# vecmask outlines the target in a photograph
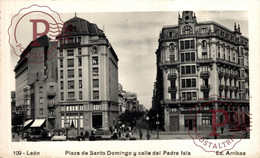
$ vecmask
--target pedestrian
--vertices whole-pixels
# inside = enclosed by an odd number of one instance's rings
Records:
[[[221,127],[221,133],[223,134],[224,129],[225,128]]]
[[[147,131],[147,135],[146,136],[148,141],[150,138],[150,134],[148,130]]]
[[[111,126],[109,128],[111,135],[113,132],[113,130]]]
[[[85,138],[89,138],[89,133],[86,129],[85,136]]]
[[[143,134],[141,128],[139,131],[140,140],[142,140],[142,136]]]

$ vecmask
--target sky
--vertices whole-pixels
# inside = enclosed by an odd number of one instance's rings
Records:
[[[85,19],[92,23],[96,23],[99,28],[103,30],[108,39],[112,45],[119,59],[118,65],[119,83],[121,83],[125,91],[129,91],[137,93],[139,102],[149,109],[152,103],[153,87],[156,76],[156,59],[155,52],[158,47],[158,42],[159,34],[163,26],[170,25],[174,25],[178,24],[178,12],[131,12],[97,13],[82,13],[80,12],[76,13],[77,17]],[[195,11],[197,19],[197,22],[210,21],[214,21],[232,30],[235,22],[240,25],[241,31],[244,36],[248,37],[248,12],[228,11],[221,11],[199,12]],[[75,13],[61,14],[61,18],[64,22],[75,16]],[[14,68],[19,58],[11,52],[11,60],[12,68]],[[11,83],[11,89],[15,91],[15,83],[14,72],[12,72]],[[24,36],[25,43],[29,43],[32,39],[31,37]]]

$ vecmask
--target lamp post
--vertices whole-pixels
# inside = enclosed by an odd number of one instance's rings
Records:
[[[147,127],[148,131],[149,129],[149,125],[148,124],[149,120],[149,116],[146,117]]]
[[[157,119],[156,123],[157,127],[157,139],[159,139],[159,125],[160,123],[158,119],[159,119],[159,114],[156,115]]]

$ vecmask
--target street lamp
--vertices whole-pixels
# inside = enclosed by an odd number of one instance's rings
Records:
[[[159,119],[159,114],[156,115],[157,119],[156,123],[157,127],[157,139],[159,139],[159,125],[160,123],[158,119]]]
[[[149,129],[149,125],[148,124],[149,120],[149,116],[146,117],[147,127],[148,131]]]

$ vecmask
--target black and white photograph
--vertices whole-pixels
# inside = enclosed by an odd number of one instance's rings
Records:
[[[1,98],[8,97],[4,102],[5,106],[1,111],[1,125],[7,125],[1,134],[10,151],[2,151],[5,144],[1,143],[0,156],[23,157],[31,156],[36,157],[50,157],[55,151],[55,146],[61,145],[57,151],[57,156],[116,157],[187,157],[230,156],[257,157],[257,149],[259,144],[251,149],[246,149],[250,144],[259,142],[259,137],[255,132],[259,131],[259,120],[257,102],[257,89],[259,72],[257,70],[257,45],[256,34],[252,35],[252,28],[258,26],[259,22],[252,26],[252,15],[256,10],[237,9],[229,10],[216,9],[200,10],[196,8],[185,7],[170,9],[162,9],[112,10],[119,6],[111,6],[110,11],[100,9],[99,2],[87,3],[92,10],[86,10],[82,7],[69,7],[71,3],[63,3],[65,10],[61,10],[62,6],[57,6],[60,2],[50,2],[46,3],[25,3],[20,6],[16,5],[5,18],[1,14],[1,23],[6,23],[1,30],[1,51],[5,50],[5,55],[1,55]],[[134,8],[133,3],[129,3],[129,8]],[[2,7],[11,5],[4,2]],[[25,148],[20,147],[23,143]]]

